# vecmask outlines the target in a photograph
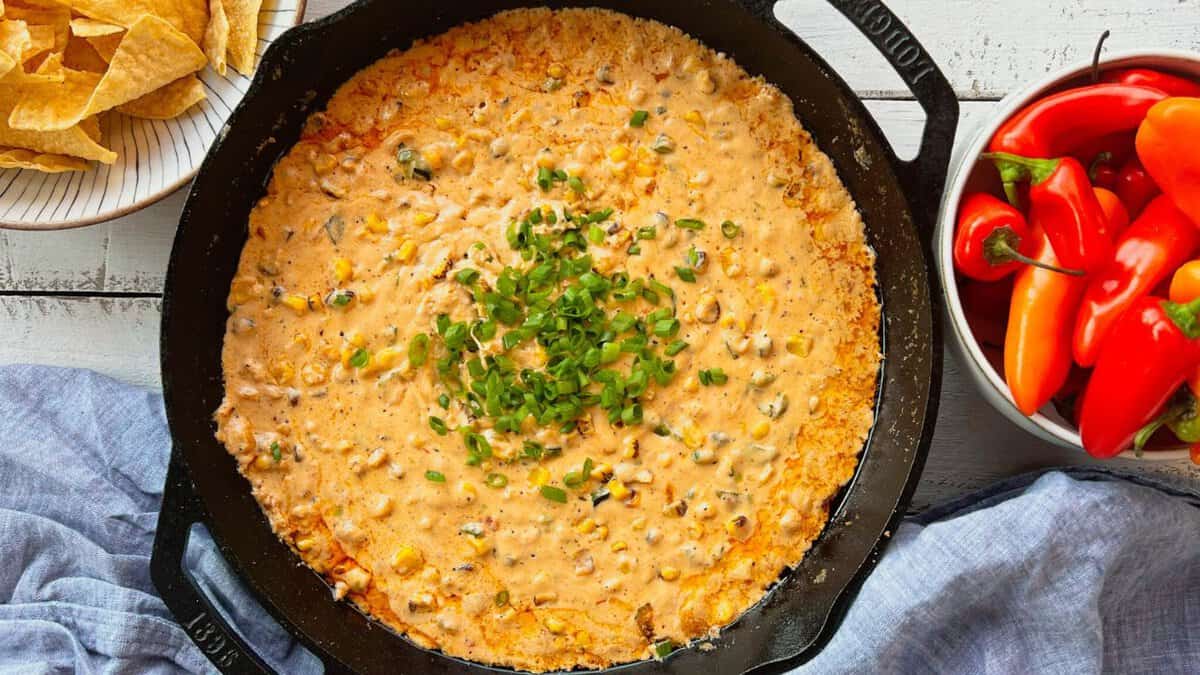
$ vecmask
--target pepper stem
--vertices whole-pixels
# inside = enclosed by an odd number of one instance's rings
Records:
[[[1081,277],[1086,275],[1086,271],[1059,267],[1038,261],[1022,254],[1018,249],[1020,242],[1020,238],[1010,226],[1004,226],[997,229],[987,236],[984,241],[984,257],[990,266],[998,266],[1011,262],[1018,262],[1065,275]]]
[[[1011,205],[1020,209],[1019,198],[1016,188],[1016,183],[1028,180],[1037,185],[1049,178],[1061,163],[1061,159],[1037,159],[1024,157],[1009,153],[997,152],[995,153],[982,153],[981,158],[993,161],[1003,183],[1006,196]]]
[[[1163,301],[1162,306],[1165,313],[1188,338],[1194,340],[1200,338],[1200,297],[1186,304]]]

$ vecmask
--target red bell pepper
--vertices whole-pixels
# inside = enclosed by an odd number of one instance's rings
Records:
[[[1029,236],[1029,227],[1024,216],[1014,207],[986,193],[973,193],[963,201],[956,232],[953,254],[956,269],[965,276],[980,281],[995,281],[1010,275],[1024,264],[1046,267],[1044,263],[1039,262],[1029,257],[1029,251],[1037,245]],[[1062,273],[1082,275],[1076,271],[1053,269]]]
[[[1096,458],[1110,458],[1130,447],[1139,431],[1160,417],[1189,374],[1200,366],[1200,299],[1185,305],[1146,295],[1135,302],[1117,322],[1103,348],[1087,388],[1080,418],[1080,431],[1084,448]]]
[[[1063,267],[1090,273],[1106,265],[1111,258],[1112,243],[1105,213],[1088,179],[1086,171],[1078,161],[1070,157],[1048,160],[1027,158],[1004,153],[987,153],[982,157],[994,160],[1004,183],[1007,195],[1015,195],[1016,181],[1030,180],[1029,198],[1030,206],[1029,220],[1034,229],[1042,229],[1049,238]]]
[[[1164,196],[1153,201],[1121,237],[1116,244],[1113,260],[1090,280],[1076,319],[1073,347],[1075,361],[1082,366],[1089,367],[1096,363],[1111,329],[1122,313],[1141,297],[1150,293],[1200,248],[1200,231]]]
[[[1159,90],[1173,97],[1200,97],[1200,84],[1188,79],[1156,70],[1143,68],[1129,68],[1109,71],[1103,74],[1101,81],[1146,87]]]
[[[1132,217],[1136,218],[1151,200],[1161,193],[1158,185],[1145,169],[1138,158],[1134,155],[1121,168],[1117,175],[1115,191],[1125,205]]]
[[[1122,84],[1102,83],[1066,90],[1040,99],[1018,112],[1000,127],[991,140],[988,151],[1038,158],[1050,158],[1069,154],[1084,144],[1109,134],[1136,129],[1154,104],[1166,98],[1166,94],[1156,89]]]

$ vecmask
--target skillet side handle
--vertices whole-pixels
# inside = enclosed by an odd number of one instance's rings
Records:
[[[177,451],[173,451],[169,465],[156,532],[150,568],[152,580],[168,608],[200,650],[221,672],[229,674],[269,674],[273,672],[234,630],[197,586],[183,565],[192,526],[205,520],[206,512],[195,491],[191,480],[178,457]]]
[[[945,76],[910,30],[880,0],[827,0],[844,15],[874,44],[902,78],[926,114],[926,122],[917,156],[911,161],[896,160],[896,169],[917,221],[918,230],[927,238],[931,237],[943,192],[959,117],[959,104],[953,89]]]

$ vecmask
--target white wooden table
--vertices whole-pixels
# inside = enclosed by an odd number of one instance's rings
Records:
[[[46,233],[0,231],[0,363],[27,362],[91,368],[125,381],[153,387],[159,386],[158,335],[161,293],[168,256],[184,195],[182,191],[145,210],[113,222],[73,231]],[[951,80],[962,102],[961,139],[1007,92],[1049,70],[1088,58],[1099,33],[1110,28],[1109,50],[1160,47],[1200,50],[1200,0],[1015,0],[1009,3],[983,3],[945,0],[891,0],[890,5],[920,39]],[[1040,443],[1011,426],[982,399],[962,373],[957,355],[948,347],[937,434],[913,506],[914,510],[1012,474],[1047,466],[1092,463],[1081,454]],[[899,79],[867,41],[829,5],[820,0],[784,0],[777,8],[778,15],[831,63],[862,96],[901,156],[914,155],[924,116]],[[1115,461],[1108,466],[1156,475],[1171,482],[1200,487],[1200,469],[1187,462]],[[347,0],[309,0],[308,18],[319,17],[345,5]]]

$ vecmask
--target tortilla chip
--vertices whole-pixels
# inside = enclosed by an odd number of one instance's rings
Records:
[[[228,44],[230,26],[225,12],[223,0],[210,0],[209,13],[209,20],[202,44],[203,50],[214,70],[223,77],[226,75],[226,56]]]
[[[18,97],[24,87],[8,85],[9,78],[4,82],[0,82],[0,146],[16,147],[33,150],[42,153],[67,155],[112,164],[117,158],[116,153],[102,146],[80,125],[59,131],[43,132],[12,129],[6,122],[12,109],[16,106]],[[25,75],[23,79],[33,80],[39,76]]]
[[[144,16],[155,16],[166,21],[178,30],[184,30],[184,23],[179,5],[179,0],[60,0],[69,8],[87,17],[130,28]]]
[[[39,7],[23,7],[11,4],[7,7],[6,18],[26,21],[31,27],[37,25],[53,27],[55,39],[53,50],[58,51],[64,51],[69,33],[70,11],[67,7],[58,5]]]
[[[0,49],[0,80],[2,80],[7,73],[16,67],[16,60],[6,52]]]
[[[205,98],[204,86],[196,75],[189,75],[146,95],[117,107],[117,111],[134,117],[159,120],[175,118]]]
[[[70,26],[72,34],[79,37],[95,37],[114,34],[122,32],[125,29],[119,25],[84,17],[71,19]]]
[[[3,0],[0,0],[0,18],[4,17],[5,13],[5,5]]]
[[[0,50],[6,53],[19,63],[23,62],[23,55],[32,46],[32,40],[27,23],[21,20],[1,20],[0,25]]]
[[[54,50],[56,41],[55,30],[53,26],[45,25],[30,25],[28,28],[31,41],[30,47],[26,50],[23,60],[27,62],[42,53]]]
[[[61,90],[54,100],[41,100],[28,96],[14,108],[8,120],[9,125],[17,129],[44,131],[63,130],[76,125],[85,117],[107,110],[140,97],[204,67],[207,62],[203,53],[189,38],[158,17],[146,15],[129,29],[109,64],[109,68],[92,91],[84,92],[80,87],[64,94]]]
[[[120,43],[124,37],[125,33],[119,33],[111,35],[92,37],[86,38],[87,42],[92,46],[97,53],[106,64],[111,61]]]
[[[63,61],[63,54],[56,52],[47,54],[34,71],[36,74],[65,79],[65,71]]]
[[[100,116],[96,115],[82,120],[79,126],[87,135],[90,138],[98,143],[101,139]]]
[[[99,73],[107,71],[107,63],[87,40],[76,37],[72,37],[63,53],[63,64],[70,69]]]
[[[72,171],[84,171],[88,169],[88,164],[85,160],[74,157],[56,154],[40,154],[30,150],[15,148],[0,148],[0,169],[8,168],[29,169],[50,173],[56,173]]]
[[[198,45],[202,42],[209,19],[208,0],[177,0],[182,23],[181,30]]]
[[[258,16],[263,0],[223,0],[230,28],[228,55],[229,65],[244,75],[250,76],[254,73],[258,35]]]

